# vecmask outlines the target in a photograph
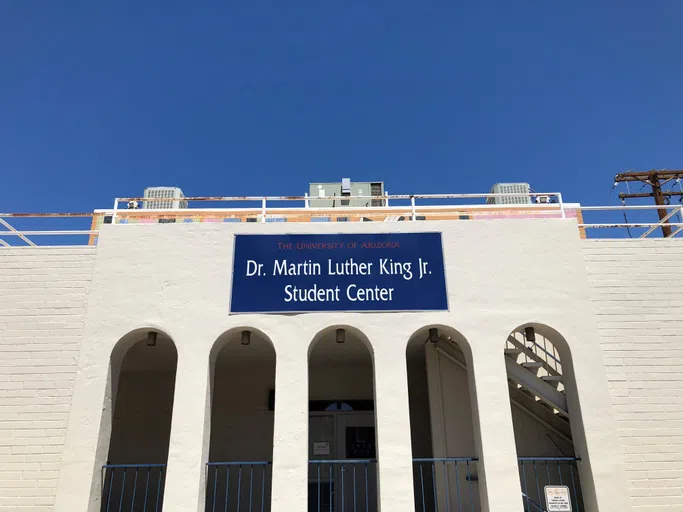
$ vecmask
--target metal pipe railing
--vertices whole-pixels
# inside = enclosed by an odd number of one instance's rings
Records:
[[[353,511],[376,512],[378,508],[377,479],[377,461],[373,459],[360,459],[354,460],[344,459],[342,460],[309,460],[309,475],[308,510],[313,510],[317,512],[338,511]]]
[[[609,230],[623,236],[618,230],[629,230],[628,236],[632,237],[631,229],[639,230],[636,234],[641,237],[653,236],[665,224],[672,228],[671,237],[679,236],[683,231],[683,208],[679,206],[642,205],[586,206],[565,203],[560,193],[509,194],[424,194],[369,196],[344,196],[345,200],[373,201],[373,205],[354,206],[318,207],[315,201],[339,200],[340,196],[311,197],[307,196],[216,196],[179,198],[183,201],[222,202],[227,204],[214,208],[163,209],[159,208],[131,209],[121,208],[122,202],[141,201],[151,204],[162,199],[151,198],[116,198],[112,209],[99,210],[89,213],[0,213],[0,247],[15,246],[14,240],[29,245],[39,245],[32,237],[55,235],[68,239],[70,245],[96,244],[100,223],[119,224],[141,222],[194,222],[198,220],[234,222],[310,222],[373,221],[378,222],[444,220],[472,220],[545,218],[570,219],[576,223],[583,237],[588,232]],[[66,225],[70,229],[49,229],[48,220],[90,218],[89,230]],[[527,196],[531,202],[522,204],[470,204],[477,199],[518,198]],[[618,222],[610,218],[610,212],[632,212],[642,216],[632,221]],[[599,211],[607,222],[587,222],[583,215]],[[655,214],[661,209],[668,212],[662,221]],[[531,200],[542,196],[546,202],[536,203]],[[670,222],[678,214],[682,219],[678,222]],[[287,205],[273,204],[292,202],[299,204]],[[32,221],[35,225],[29,229],[27,221]],[[49,241],[41,241],[40,245],[51,245]],[[651,221],[641,215],[653,215]],[[381,204],[374,204],[379,197]],[[245,204],[246,208],[234,204]]]
[[[117,198],[118,202],[144,201],[152,203],[166,201],[195,201],[226,202],[249,201],[260,202],[264,200],[269,201],[298,201],[370,199],[379,200],[385,199],[394,200],[433,199],[456,199],[499,198],[541,197],[542,196],[560,198],[561,194],[556,192],[540,193],[476,193],[454,194],[411,194],[378,196],[368,195],[342,196],[269,196],[196,196],[176,198],[157,198],[131,197]]]
[[[107,464],[102,467],[102,512],[112,512],[124,510],[146,511],[155,512],[162,510],[164,489],[166,464]]]
[[[207,462],[206,510],[212,512],[240,512],[244,511],[255,512],[269,512],[271,505],[272,465],[271,461],[244,462]]]
[[[477,469],[478,458],[473,457],[451,457],[447,458],[413,458],[414,495],[415,499],[415,510],[419,512],[430,512],[444,510],[461,512],[466,511],[474,512],[480,510],[478,488],[474,488],[478,482]]]
[[[534,362],[542,364],[543,369],[550,375],[562,375],[562,364],[558,354],[554,345],[543,336],[544,345],[540,345],[537,341],[526,340],[524,333],[514,332],[507,338],[505,348],[508,349],[517,349],[524,357],[524,363]],[[520,340],[516,338],[519,333],[523,339]],[[548,350],[548,346],[552,349],[552,353]]]
[[[580,459],[576,457],[518,457],[520,480],[525,511],[546,512],[544,489],[547,485],[568,486],[573,512],[582,512],[584,508],[578,469]]]

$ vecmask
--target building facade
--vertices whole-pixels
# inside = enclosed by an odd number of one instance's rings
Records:
[[[586,239],[574,215],[561,218],[516,218],[468,221],[350,222],[336,224],[261,222],[108,223],[100,225],[96,246],[0,247],[0,334],[0,510],[162,510],[381,511],[450,510],[503,511],[546,510],[545,486],[566,487],[574,511],[683,510],[683,444],[680,427],[683,404],[682,290],[677,284],[683,247],[677,239]],[[448,308],[440,311],[333,311],[230,314],[237,235],[329,234],[381,236],[409,233],[440,233]],[[669,288],[651,286],[666,279]]]

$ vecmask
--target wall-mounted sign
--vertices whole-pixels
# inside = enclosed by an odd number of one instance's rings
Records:
[[[549,486],[544,487],[546,502],[546,507],[548,512],[572,512],[571,500],[568,486]]]
[[[330,442],[313,442],[313,455],[320,456],[326,456],[330,455]]]
[[[441,233],[385,233],[381,234],[279,235],[235,235],[231,313],[276,313],[332,311],[420,311],[448,309]]]

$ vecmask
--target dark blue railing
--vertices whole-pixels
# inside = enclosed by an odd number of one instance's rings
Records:
[[[544,506],[531,498],[526,494],[522,491],[522,497],[524,505],[524,512],[544,512]]]
[[[268,461],[257,462],[208,462],[207,469],[206,512],[269,512],[271,507],[272,464]]]
[[[415,498],[415,510],[419,512],[434,512],[438,510],[459,511],[472,511],[479,510],[479,492],[476,486],[478,481],[476,466],[478,459],[473,457],[453,457],[449,458],[421,458],[413,459],[414,492]]]
[[[102,467],[102,499],[101,512],[154,512],[162,510],[166,464],[107,464]]]
[[[374,512],[378,511],[377,498],[377,461],[373,459],[360,459],[356,460],[309,460],[309,471],[308,512]]]
[[[547,512],[545,504],[544,487],[548,485],[564,485],[569,489],[573,512],[581,512],[583,508],[583,503],[577,463],[581,460],[575,457],[518,457],[524,507],[526,512]]]

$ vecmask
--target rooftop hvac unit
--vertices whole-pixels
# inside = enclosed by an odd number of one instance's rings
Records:
[[[510,194],[507,196],[497,196],[487,198],[487,204],[531,204],[531,199],[530,195],[531,189],[529,183],[497,183],[499,184],[494,184],[490,192],[492,194]]]
[[[144,196],[143,209],[176,209],[187,208],[188,204],[181,189],[176,187],[147,187],[144,192]]]

